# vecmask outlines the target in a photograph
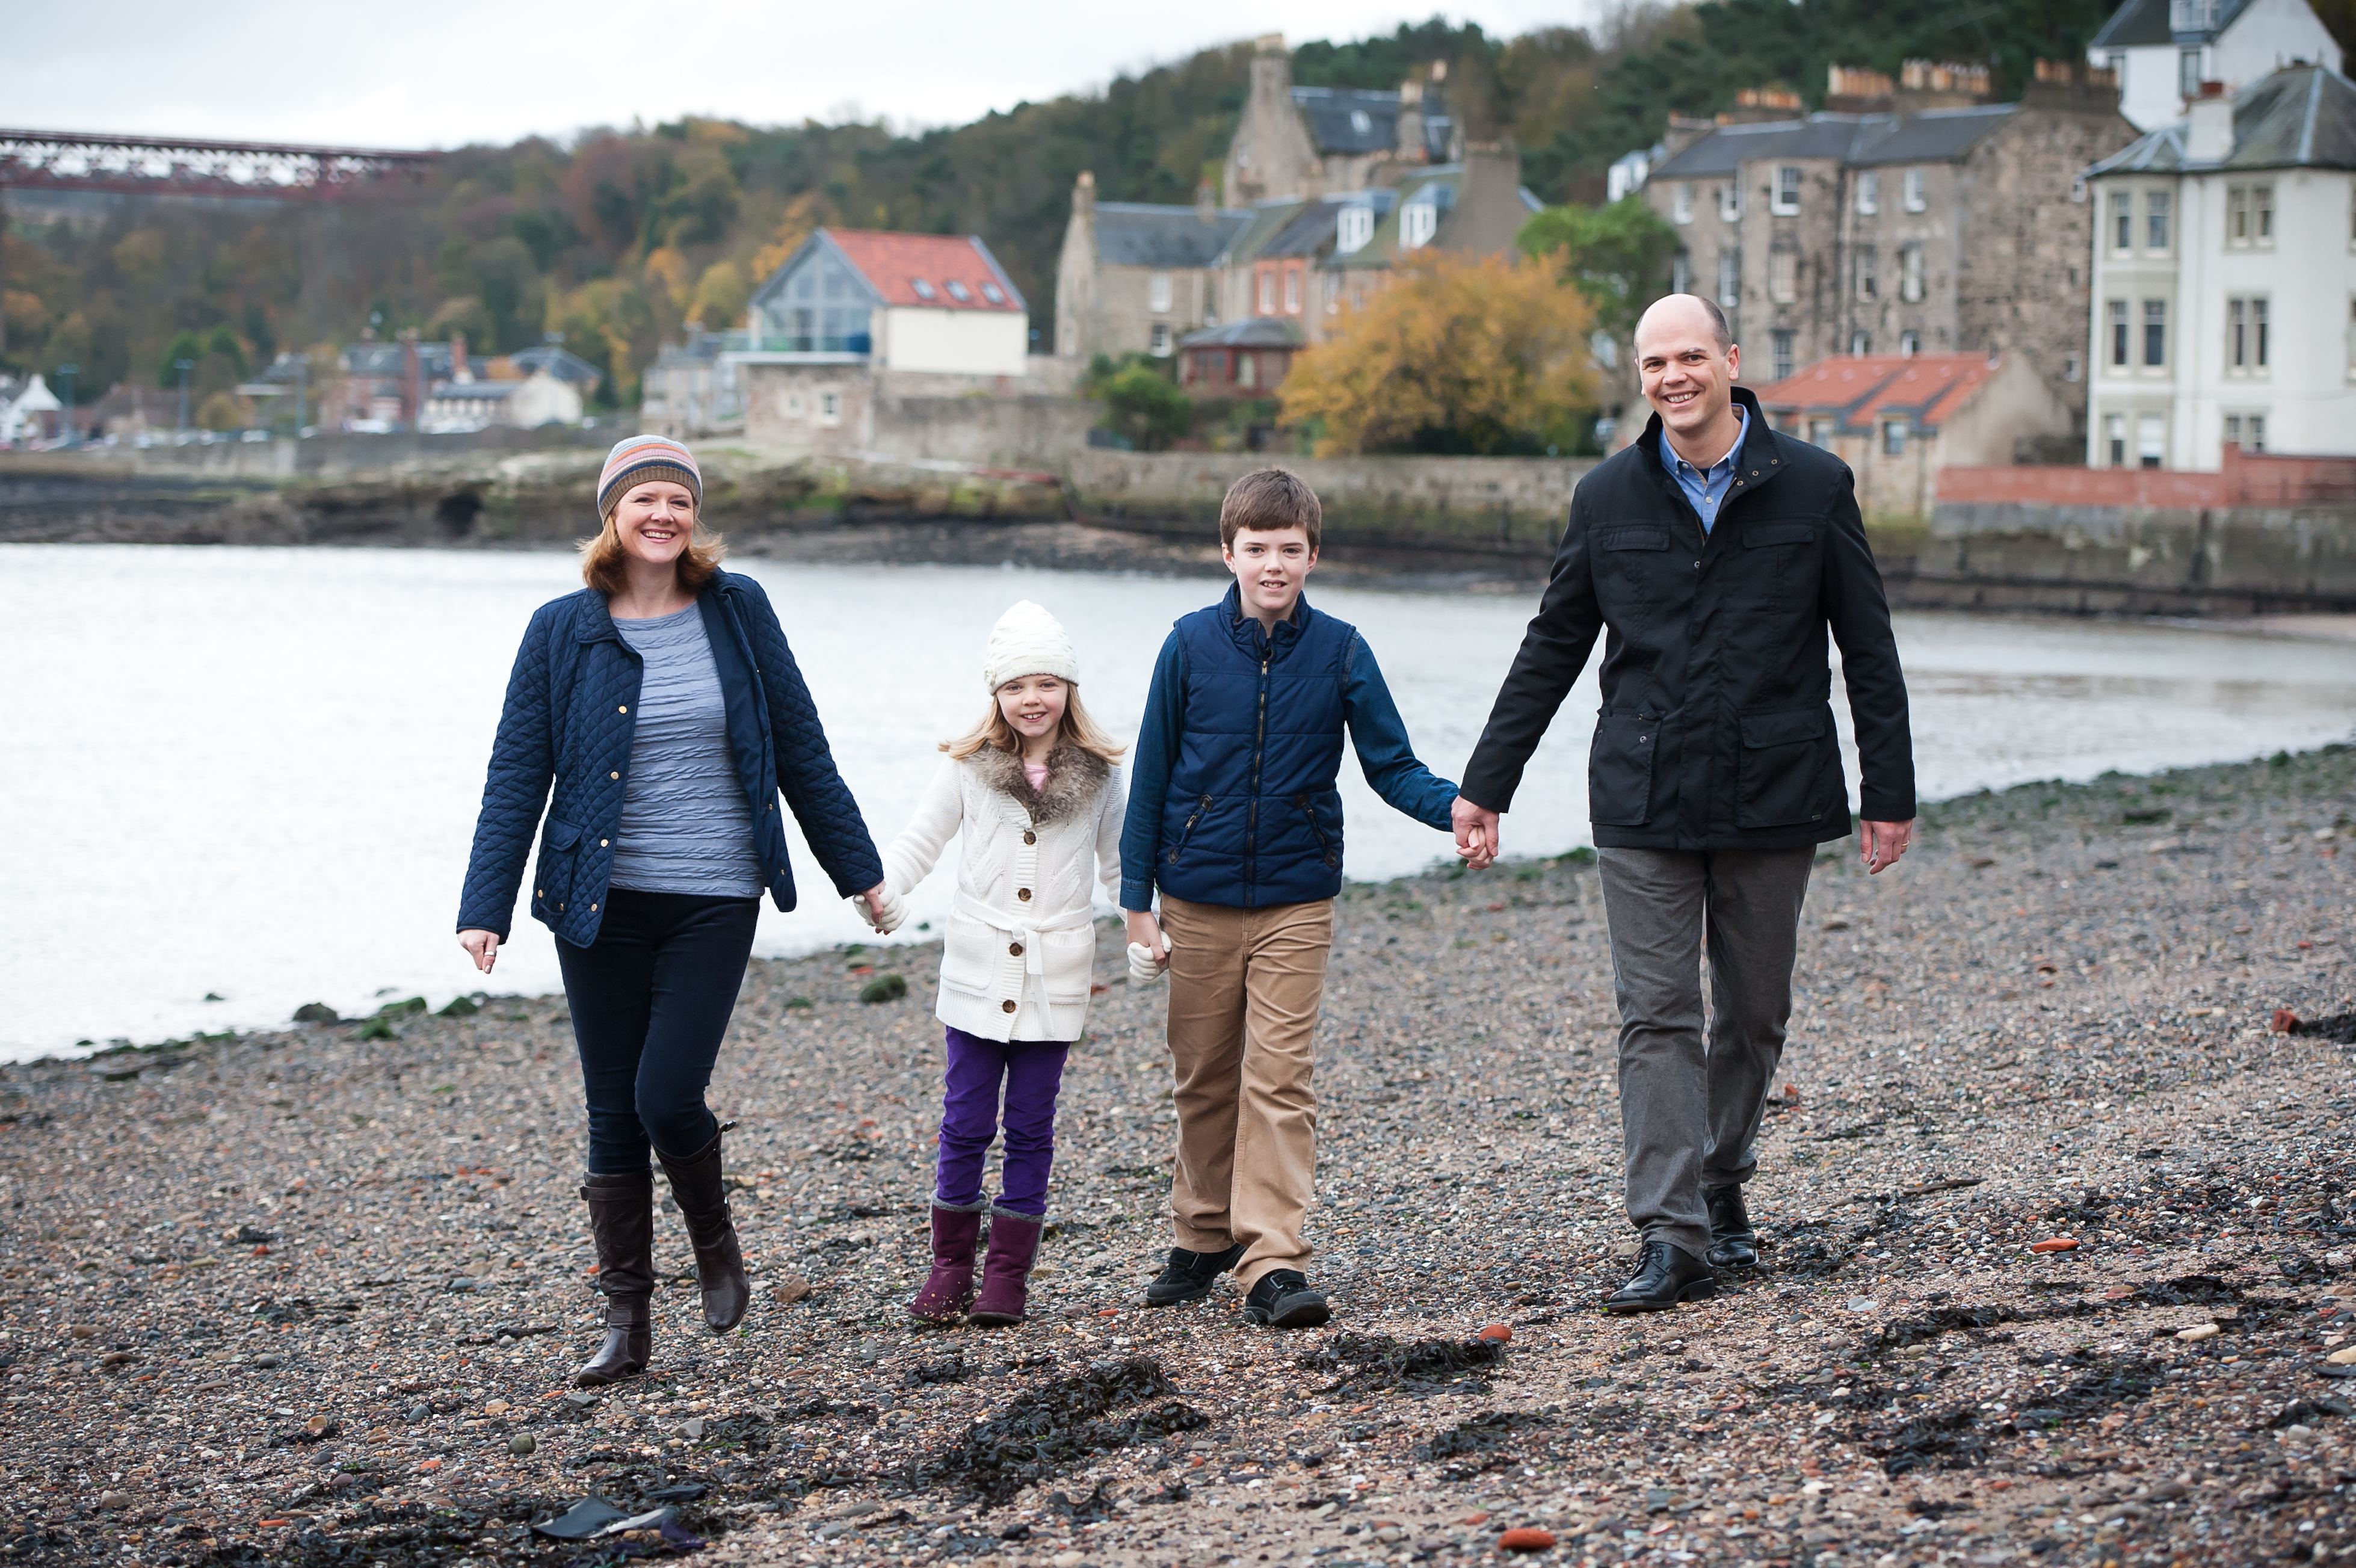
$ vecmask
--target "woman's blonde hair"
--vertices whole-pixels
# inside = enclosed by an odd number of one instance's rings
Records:
[[[601,532],[577,545],[583,556],[583,577],[589,587],[609,596],[622,592],[627,585],[626,555],[614,518],[626,492],[605,512]],[[701,523],[700,502],[690,504],[694,517],[687,546],[675,564],[680,588],[691,594],[699,594],[718,572],[726,551],[723,537],[708,532]]]
[[[1074,746],[1109,765],[1118,762],[1124,751],[1089,718],[1081,701],[1077,682],[1066,681],[1066,705],[1055,744]],[[995,693],[991,693],[988,713],[966,736],[941,743],[939,748],[959,762],[988,747],[1020,755],[1023,739],[1006,720]]]

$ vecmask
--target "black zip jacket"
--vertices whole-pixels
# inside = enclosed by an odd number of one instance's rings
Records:
[[[1916,811],[1907,697],[1881,581],[1864,533],[1849,468],[1830,453],[1772,431],[1750,390],[1734,388],[1750,418],[1730,494],[1709,532],[1660,458],[1657,413],[1633,446],[1601,464],[1579,483],[1547,587],[1465,772],[1462,797],[1488,810],[1507,811],[1529,757],[1583,668],[1600,629],[1607,634],[1588,788],[1598,846],[1697,850],[1798,847],[1847,836],[1852,824],[1832,711],[1827,630],[1838,643],[1861,765],[1861,812],[1868,821],[1911,822]]]

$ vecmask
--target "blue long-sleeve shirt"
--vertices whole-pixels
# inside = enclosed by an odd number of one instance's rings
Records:
[[[1121,848],[1123,873],[1121,905],[1126,910],[1151,910],[1157,866],[1162,864],[1163,821],[1170,782],[1186,727],[1187,652],[1183,636],[1173,629],[1157,660],[1130,768],[1130,794]],[[1364,636],[1352,629],[1343,660],[1343,718],[1366,780],[1387,804],[1428,826],[1449,832],[1458,785],[1434,774],[1415,757],[1402,717]]]

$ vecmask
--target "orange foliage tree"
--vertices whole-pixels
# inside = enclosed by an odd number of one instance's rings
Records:
[[[1592,307],[1547,267],[1523,258],[1433,255],[1402,264],[1389,287],[1343,317],[1326,340],[1298,354],[1279,392],[1286,423],[1312,432],[1318,456],[1368,452],[1526,454],[1573,447],[1593,406]]]

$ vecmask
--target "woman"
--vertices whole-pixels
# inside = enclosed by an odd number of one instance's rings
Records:
[[[786,911],[797,903],[776,800],[781,788],[812,850],[839,891],[864,898],[871,920],[883,917],[883,865],[853,800],[836,771],[817,714],[766,596],[752,579],[720,570],[721,541],[699,531],[701,472],[684,446],[639,435],[616,445],[598,481],[602,532],[584,547],[585,589],[544,605],[530,620],[507,691],[462,899],[458,940],[487,974],[507,933],[535,822],[553,783],[533,883],[532,913],[553,929],[584,1072],[590,1148],[583,1187],[606,1301],[605,1344],[575,1379],[589,1387],[639,1374],[649,1362],[653,1281],[651,1151],[663,1165],[694,1250],[707,1325],[723,1334],[741,1320],[751,1294],[723,1187],[722,1132],[703,1097],[747,962],[763,889]]]

